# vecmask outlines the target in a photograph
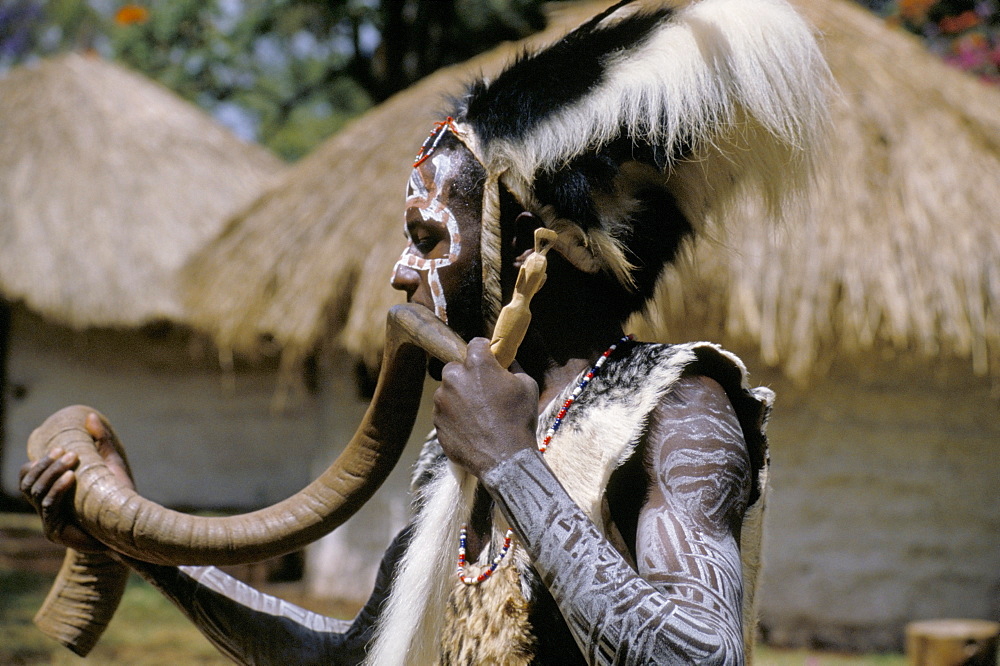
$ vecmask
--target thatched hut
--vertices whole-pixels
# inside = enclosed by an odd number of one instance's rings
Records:
[[[676,312],[664,298],[661,322],[676,330],[685,318],[750,352],[783,370],[783,376],[767,374],[779,396],[772,429],[774,473],[762,620],[772,642],[800,644],[809,642],[860,647],[901,647],[904,622],[934,616],[1000,619],[1000,270],[1000,91],[939,62],[911,35],[892,30],[851,2],[799,2],[824,35],[826,55],[843,91],[835,108],[830,160],[815,211],[773,237],[746,225],[725,240],[741,252],[724,267],[707,257],[698,268],[711,275],[695,296],[705,302],[722,299],[713,322],[685,303]]]
[[[760,380],[778,387],[779,400],[772,427],[773,495],[762,604],[763,627],[773,642],[822,642],[848,647],[900,647],[906,620],[935,615],[1000,615],[1000,466],[995,455],[1000,433],[997,351],[1000,347],[1000,144],[1000,92],[944,66],[912,37],[892,30],[848,0],[797,0],[822,33],[823,45],[843,93],[834,106],[828,170],[821,177],[819,204],[798,222],[777,230],[748,209],[745,223],[699,245],[666,281],[651,315],[635,327],[662,339],[716,338],[744,354]],[[262,338],[279,342],[291,362],[328,340],[374,364],[380,348],[385,308],[400,298],[388,288],[388,271],[402,246],[400,201],[412,154],[428,131],[443,95],[456,93],[465,78],[501,66],[517,48],[507,46],[428,78],[367,114],[289,171],[285,179],[233,219],[226,231],[191,263],[188,274],[193,315],[224,346],[251,347]],[[557,17],[549,35],[595,12],[601,2],[569,6]]]
[[[183,329],[184,309],[178,294],[178,269],[219,230],[227,217],[250,202],[285,166],[266,150],[240,140],[205,113],[149,79],[99,58],[70,54],[11,71],[0,83],[0,296],[3,346],[3,491],[8,498],[16,495],[16,476],[29,432],[54,410],[79,401],[106,411],[129,443],[141,484],[151,495],[175,505],[253,504],[283,497],[312,473],[304,462],[291,480],[269,472],[277,453],[250,453],[239,457],[233,481],[224,489],[206,469],[223,465],[237,445],[281,435],[293,441],[315,428],[315,421],[270,420],[267,407],[273,390],[273,374],[257,367],[228,392],[219,385],[217,360],[208,341]],[[246,424],[226,431],[217,414],[242,415]],[[199,443],[208,453],[173,444],[183,440]],[[253,434],[255,418],[262,434]]]
[[[257,146],[241,141],[197,108],[140,75],[97,57],[72,54],[11,71],[0,83],[0,286],[8,300],[22,301],[35,312],[76,328],[116,325],[135,326],[159,319],[182,320],[182,307],[176,291],[176,272],[193,252],[218,233],[225,218],[255,195],[283,167],[278,159]]]

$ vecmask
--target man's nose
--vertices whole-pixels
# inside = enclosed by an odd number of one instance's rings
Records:
[[[390,281],[392,288],[406,292],[408,299],[411,298],[419,286],[420,282],[420,276],[417,270],[401,263],[397,263],[393,271]]]

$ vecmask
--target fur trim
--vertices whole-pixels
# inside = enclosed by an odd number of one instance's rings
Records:
[[[374,641],[365,663],[376,666],[404,666],[408,664],[432,664],[436,662],[439,650],[439,638],[444,614],[441,600],[446,599],[454,579],[454,538],[463,523],[468,521],[476,479],[445,460],[438,468],[423,497],[422,508],[416,519],[413,536],[396,577],[392,593],[378,619]],[[428,607],[436,599],[438,605]]]
[[[695,360],[695,355],[681,347],[673,347],[668,360],[649,354],[649,348],[640,346],[630,356],[627,363],[607,363],[576,401],[562,422],[558,439],[554,439],[545,456],[546,461],[573,500],[598,526],[606,536],[607,528],[602,519],[605,492],[612,473],[631,456],[646,428],[649,415],[680,377],[685,367]],[[539,417],[539,423],[547,428],[558,410],[576,387],[572,381],[566,388]]]
[[[439,664],[451,666],[477,665],[490,666],[527,666],[532,663],[536,641],[529,622],[530,605],[520,590],[521,577],[516,567],[504,566],[498,568],[488,584],[480,586],[454,585],[445,610]]]

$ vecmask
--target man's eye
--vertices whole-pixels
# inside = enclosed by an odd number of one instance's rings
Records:
[[[440,240],[435,235],[429,234],[431,235],[424,235],[414,236],[412,240],[415,248],[423,254],[428,254],[434,250]]]

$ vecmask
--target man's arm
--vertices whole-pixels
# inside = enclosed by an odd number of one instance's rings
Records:
[[[524,380],[506,379],[490,371],[473,342],[463,379],[456,365],[450,374],[454,384],[437,398],[439,437],[448,454],[465,464],[488,463],[474,469],[507,516],[560,609],[588,662],[596,664],[696,663],[741,664],[744,660],[741,621],[741,571],[738,544],[738,527],[749,492],[751,472],[743,436],[732,407],[720,386],[711,380],[690,377],[681,381],[680,393],[665,399],[652,414],[646,464],[652,490],[640,513],[637,540],[638,572],[630,567],[561,486],[534,446],[533,429],[519,413],[501,428],[496,409],[485,424],[468,425],[472,404],[457,399],[459,395],[507,406],[524,400],[513,396],[524,389]],[[464,418],[466,434],[449,443],[447,429]],[[472,384],[478,384],[486,398],[475,397]],[[524,431],[531,429],[531,445],[526,444]]]
[[[353,622],[334,619],[304,609],[278,598],[263,593],[212,567],[167,567],[123,558],[124,562],[158,589],[180,609],[219,650],[238,663],[267,665],[312,664],[356,665],[362,662],[373,633],[380,606],[389,593],[394,570],[398,559],[405,550],[410,535],[407,528],[389,546],[381,564],[373,593]]]
[[[752,471],[743,432],[730,401],[719,383],[704,377],[682,378],[675,391],[658,406],[651,422],[647,468],[651,483],[648,499],[640,513],[636,539],[638,573],[660,590],[668,592],[681,613],[693,624],[710,627],[716,636],[724,662],[738,663],[732,655],[744,656],[742,625],[742,568],[739,547],[740,531],[752,484]]]
[[[741,430],[731,406],[719,384],[701,377],[682,380],[679,394],[669,398],[654,412],[646,463],[651,485],[650,494],[640,513],[636,542],[638,572],[632,569],[569,497],[539,455],[527,450],[487,473],[482,481],[498,501],[531,555],[535,567],[551,592],[589,663],[696,663],[741,664],[744,658],[741,619],[741,567],[738,546],[738,527],[749,491],[750,469]]]

